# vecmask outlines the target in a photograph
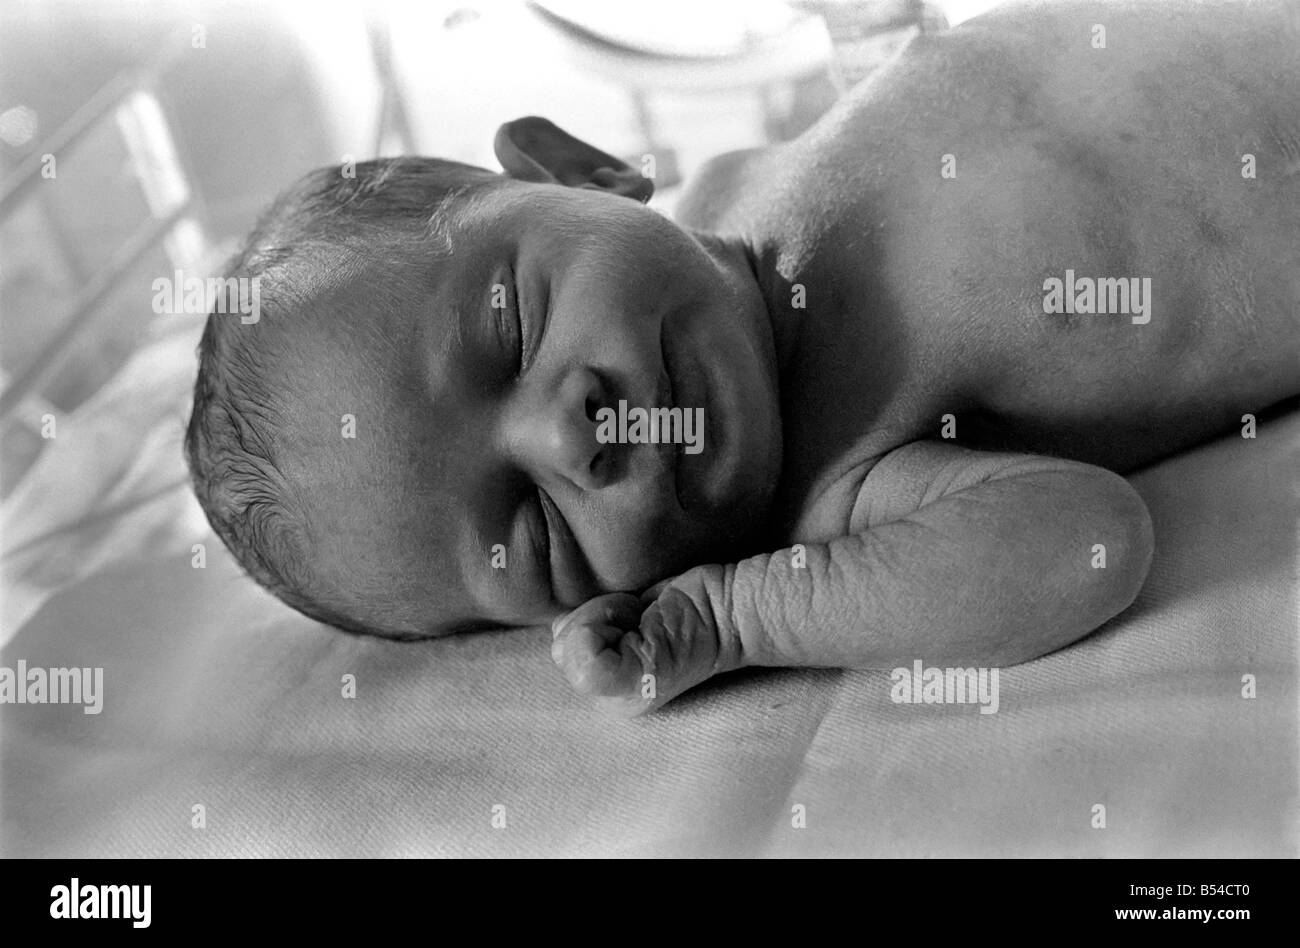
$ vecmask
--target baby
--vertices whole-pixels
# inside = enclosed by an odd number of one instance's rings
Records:
[[[620,715],[649,711],[715,674],[747,666],[1007,665],[1038,657],[1084,636],[1133,602],[1153,556],[1152,524],[1143,503],[1120,474],[1229,430],[1300,390],[1300,16],[1293,2],[1012,6],[915,42],[795,142],[714,159],[680,202],[676,223],[645,207],[653,182],[540,117],[505,124],[494,143],[504,174],[431,158],[400,158],[316,171],[280,199],[252,235],[229,275],[260,280],[261,320],[209,316],[186,445],[197,494],[214,528],[251,576],[300,612],[347,630],[407,640],[504,625],[552,625],[554,658],[575,689]]]

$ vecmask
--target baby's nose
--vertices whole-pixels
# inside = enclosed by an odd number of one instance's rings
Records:
[[[597,437],[597,416],[601,409],[610,406],[610,388],[600,374],[587,367],[568,374],[552,401],[542,404],[534,404],[519,420],[518,438],[525,456],[524,460],[539,478],[560,477],[585,490],[599,489],[609,483],[615,474],[617,444],[599,444]]]

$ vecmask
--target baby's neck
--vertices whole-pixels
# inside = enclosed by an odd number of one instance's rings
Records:
[[[776,268],[779,252],[773,243],[758,247],[748,239],[734,236],[726,237],[704,231],[691,230],[693,234],[705,248],[718,266],[737,279],[753,285],[761,296],[767,312],[767,326],[770,332],[778,373],[783,376],[793,358],[799,322],[797,311],[792,308],[792,287],[780,275]]]

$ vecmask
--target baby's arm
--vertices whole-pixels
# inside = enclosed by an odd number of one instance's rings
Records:
[[[717,673],[752,665],[887,668],[922,660],[929,664],[999,666],[1033,659],[1082,637],[1131,604],[1143,582],[1153,550],[1150,520],[1143,502],[1123,478],[1097,467],[1045,457],[977,452],[936,442],[917,442],[890,453],[872,469],[846,522],[847,536],[747,559],[735,564],[699,566],[659,587],[649,603],[618,593],[594,599],[556,621],[553,655],[573,685],[617,713],[636,714],[659,705]]]

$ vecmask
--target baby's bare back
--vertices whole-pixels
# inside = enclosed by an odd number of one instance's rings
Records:
[[[778,549],[729,564],[702,564],[660,586],[649,605],[620,593],[594,599],[557,624],[553,655],[576,687],[622,713],[641,713],[721,671],[755,664],[889,669],[924,654],[932,664],[1011,665],[1063,648],[1132,604],[1153,560],[1153,522],[1127,480],[1080,460],[1124,470],[1209,437],[1300,390],[1300,27],[1288,4],[1066,5],[1011,9],[917,43],[794,144],[718,161],[679,211],[684,223],[744,238],[756,254],[780,342],[784,467],[773,519]]]
[[[943,434],[943,417],[952,415],[957,439],[975,446],[1058,454],[1124,471],[1205,439],[1300,391],[1300,12],[1295,4],[1166,4],[1009,7],[943,34],[921,38],[797,142],[723,163],[734,199],[687,223],[747,232],[769,255],[779,275],[771,296],[799,326],[800,346],[784,382],[790,473],[818,481],[906,442]],[[699,214],[706,203],[688,198],[685,212]]]

